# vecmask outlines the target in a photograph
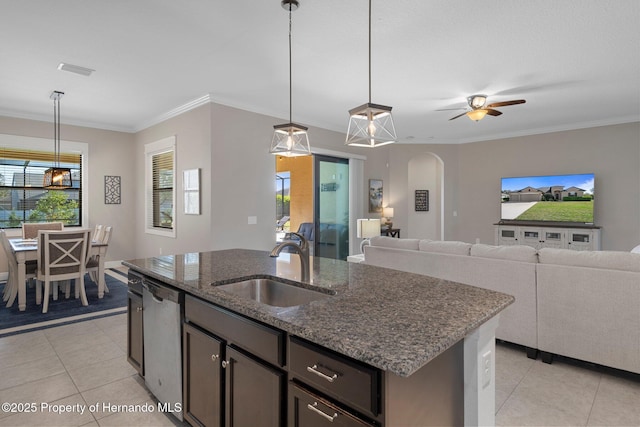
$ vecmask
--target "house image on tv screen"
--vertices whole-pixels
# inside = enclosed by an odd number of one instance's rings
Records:
[[[562,186],[551,186],[538,188],[528,187],[515,191],[502,192],[507,195],[510,202],[529,202],[547,200],[552,199],[556,201],[561,201],[568,197],[583,197],[586,191],[585,189],[580,188],[573,186],[566,188]]]

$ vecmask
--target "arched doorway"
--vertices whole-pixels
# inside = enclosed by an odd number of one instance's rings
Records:
[[[407,185],[408,193],[408,235],[413,238],[440,240],[444,240],[444,163],[440,157],[435,154],[428,152],[413,157],[408,163],[408,180]],[[421,190],[424,197],[424,190],[428,191],[427,210],[425,211],[423,206],[416,209],[415,198],[416,190]]]

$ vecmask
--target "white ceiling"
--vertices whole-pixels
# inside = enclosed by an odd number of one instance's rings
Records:
[[[373,0],[372,102],[392,106],[400,142],[455,143],[635,121],[640,121],[640,2],[636,0],[431,0]],[[288,14],[280,5],[280,0],[3,0],[0,9],[0,115],[52,121],[53,107],[48,95],[55,89],[66,93],[61,102],[62,122],[131,132],[139,130],[201,98],[288,120]],[[367,0],[300,0],[300,7],[293,15],[293,121],[343,132],[347,131],[348,110],[367,102]],[[486,93],[490,102],[524,98],[528,103],[500,108],[504,115],[475,123],[465,117],[447,121],[460,112],[435,110],[466,106],[466,95]],[[61,61],[97,70],[90,78],[57,70]]]

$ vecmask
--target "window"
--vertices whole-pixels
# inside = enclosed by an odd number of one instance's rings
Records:
[[[175,137],[171,137],[145,145],[146,163],[146,175],[147,197],[146,210],[147,214],[146,229],[148,233],[175,237]]]
[[[60,156],[60,166],[71,169],[73,182],[72,188],[64,190],[47,190],[43,188],[44,171],[54,164],[53,144],[48,140],[7,135],[0,135],[0,228],[20,228],[22,222],[60,221],[67,226],[82,226],[86,218],[83,200],[83,167],[87,144],[78,143],[62,144]],[[82,148],[76,151],[76,147]]]

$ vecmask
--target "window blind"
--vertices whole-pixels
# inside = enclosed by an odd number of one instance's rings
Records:
[[[73,187],[65,190],[48,191],[43,188],[44,171],[54,165],[55,155],[52,151],[35,150],[0,146],[0,228],[19,228],[23,222],[61,221],[68,225],[82,226],[82,154],[60,152],[60,166],[70,168],[72,173]]]
[[[168,229],[173,229],[174,219],[174,208],[173,204],[174,196],[174,169],[174,150],[164,152],[152,155],[151,163],[152,165],[152,221],[153,227]]]

